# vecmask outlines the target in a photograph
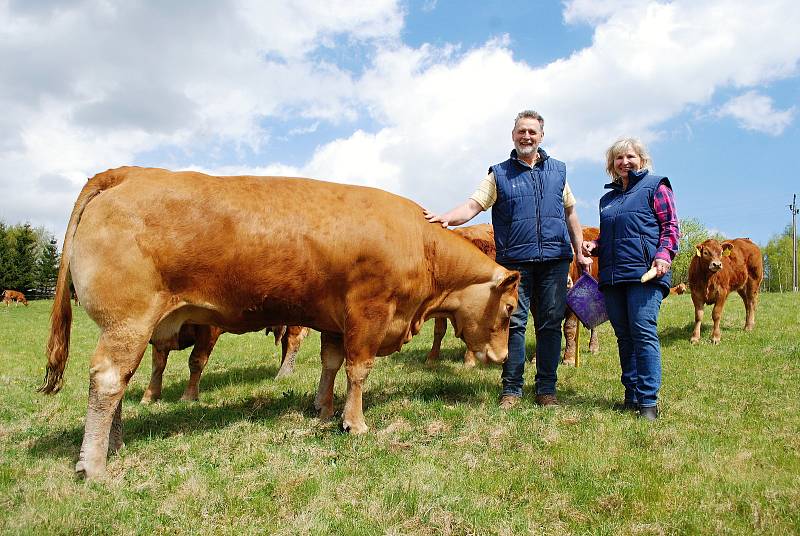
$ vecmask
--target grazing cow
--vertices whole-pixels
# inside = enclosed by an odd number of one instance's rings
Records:
[[[579,350],[577,347],[577,334],[579,320],[573,311],[567,306],[563,330],[565,340],[565,344],[562,362],[565,364],[574,366],[576,363],[576,354]],[[597,354],[599,351],[599,339],[596,329],[591,329],[590,334],[589,349],[592,354]],[[596,240],[599,236],[599,228],[585,226],[582,228],[583,234],[583,240]],[[582,269],[574,258],[570,267],[570,279],[575,282],[582,274]],[[596,257],[590,269],[590,273],[596,280],[598,277],[598,260]]]
[[[152,370],[150,382],[141,400],[144,405],[161,399],[162,389],[162,379],[169,352],[173,350],[182,350],[194,346],[188,360],[190,376],[181,401],[197,401],[199,397],[199,382],[210,355],[220,335],[224,333],[219,327],[186,323],[181,326],[178,334],[171,339],[152,343]],[[266,329],[266,334],[273,332],[276,344],[283,343],[281,365],[275,379],[291,374],[300,343],[308,333],[309,329],[301,326],[273,326]]]
[[[423,218],[423,208],[407,199],[377,189],[306,179],[250,176],[216,177],[194,172],[172,172],[161,169],[126,167],[99,173],[85,184],[72,211],[65,237],[47,346],[48,360],[42,392],[53,393],[60,389],[67,360],[72,314],[68,288],[70,275],[87,314],[100,328],[99,342],[91,359],[88,406],[83,440],[76,468],[77,475],[92,479],[105,473],[106,457],[122,446],[122,398],[150,340],[157,344],[172,339],[185,323],[213,325],[233,334],[256,331],[275,324],[304,325],[320,331],[322,371],[315,403],[321,419],[333,416],[333,386],[338,369],[345,363],[348,386],[342,421],[344,429],[353,433],[367,432],[362,406],[363,387],[376,357],[395,353],[417,333],[429,317],[450,317],[458,334],[481,361],[505,361],[510,317],[516,305],[519,273],[501,267],[459,236]]]
[[[199,381],[210,354],[223,331],[215,326],[184,323],[180,328],[171,338],[151,341],[152,347],[152,370],[150,382],[141,399],[141,404],[147,404],[161,399],[162,391],[162,379],[169,352],[175,350],[182,350],[194,346],[188,360],[190,375],[189,380],[181,399],[183,401],[197,401],[199,397]]]
[[[491,224],[478,224],[474,225],[452,229],[453,232],[468,240],[490,258],[495,260],[496,252],[493,228]],[[446,333],[447,326],[447,322],[446,318],[436,318],[434,326],[434,336],[432,346],[425,363],[432,366],[439,358],[441,343]],[[465,368],[471,368],[477,366],[477,361],[473,353],[467,348],[463,358]]]
[[[681,295],[685,293],[687,289],[687,287],[685,283],[679,283],[681,284],[675,286],[670,289],[670,295]]]
[[[12,301],[14,302],[16,307],[20,303],[25,304],[23,305],[28,306],[28,302],[24,294],[19,291],[6,289],[3,293],[3,303],[9,306]]]
[[[760,248],[747,238],[738,238],[721,243],[713,238],[696,245],[696,254],[690,262],[688,274],[690,291],[695,310],[695,326],[690,340],[693,344],[699,342],[701,325],[704,314],[704,304],[714,304],[712,312],[713,326],[711,340],[713,344],[718,344],[721,338],[720,323],[723,309],[729,293],[735,290],[743,298],[746,312],[745,331],[753,330],[760,283],[763,278],[763,262]]]

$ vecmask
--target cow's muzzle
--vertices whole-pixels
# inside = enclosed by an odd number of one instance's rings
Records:
[[[722,262],[720,261],[712,261],[709,265],[709,270],[713,272],[715,272],[719,271],[722,267]]]

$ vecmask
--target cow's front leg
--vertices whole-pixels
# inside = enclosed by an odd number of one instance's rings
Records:
[[[447,322],[446,318],[434,318],[434,333],[432,347],[426,359],[426,365],[432,366],[439,359],[441,343],[446,333],[447,326]]]
[[[345,431],[355,434],[360,434],[365,433],[369,430],[364,420],[362,395],[365,381],[374,364],[374,357],[370,356],[352,360],[348,359],[346,366],[346,371],[348,383],[346,399],[343,414],[342,426]]]
[[[695,323],[692,335],[689,341],[693,344],[697,344],[700,340],[700,336],[701,326],[704,314],[704,302],[696,298],[693,293],[692,298],[695,310]]]
[[[589,350],[591,354],[598,354],[600,350],[599,345],[599,340],[598,331],[595,329],[590,329],[590,337]]]
[[[123,436],[122,411],[123,399],[121,398],[114,413],[110,430],[109,435],[108,454],[111,455],[115,454],[124,447]]]
[[[163,375],[166,365],[169,351],[160,349],[155,345],[152,346],[152,369],[150,382],[141,400],[141,404],[149,404],[160,399],[162,395],[162,383]]]
[[[713,327],[711,341],[715,345],[720,343],[721,338],[720,323],[727,296],[726,294],[720,294],[714,306],[712,311]]]
[[[342,336],[325,333],[321,333],[321,354],[322,368],[318,390],[315,399],[314,405],[317,410],[321,420],[332,418],[334,413],[333,404],[333,393],[335,378],[345,358]]]

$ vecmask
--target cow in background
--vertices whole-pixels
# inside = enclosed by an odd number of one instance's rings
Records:
[[[685,283],[679,283],[681,284],[675,286],[670,289],[670,295],[681,295],[685,293],[687,289],[687,287]]]
[[[576,354],[579,350],[576,343],[579,320],[573,311],[567,306],[563,329],[565,344],[562,361],[564,364],[574,366],[576,362]],[[599,353],[599,341],[596,329],[590,329],[589,351],[593,354]],[[570,282],[576,281],[582,274],[582,269],[577,263],[576,259],[573,260],[570,267],[570,272],[568,286],[571,286]],[[596,240],[599,236],[599,228],[583,226],[583,240]],[[598,260],[596,257],[590,269],[590,273],[596,280],[598,277]]]
[[[452,231],[470,242],[474,245],[490,258],[494,261],[496,254],[493,229],[492,224],[479,224],[469,226],[454,228]],[[432,347],[426,359],[426,365],[433,365],[439,358],[441,343],[446,333],[447,325],[447,320],[444,318],[436,318],[434,326],[434,335]],[[463,358],[465,368],[472,368],[477,365],[477,361],[473,353],[467,348]]]
[[[695,325],[690,341],[694,344],[699,342],[701,326],[704,313],[704,304],[713,305],[712,315],[713,325],[711,340],[713,344],[718,344],[721,338],[720,321],[726,300],[730,292],[736,291],[743,299],[746,312],[745,331],[750,331],[754,328],[759,289],[763,276],[763,260],[759,247],[745,237],[722,242],[712,238],[696,245],[696,253],[690,263],[688,272],[689,286],[695,309]]]
[[[15,302],[15,307],[20,303],[25,304],[23,305],[28,306],[28,302],[25,296],[22,292],[8,289],[3,291],[3,303],[9,306],[12,301]]]

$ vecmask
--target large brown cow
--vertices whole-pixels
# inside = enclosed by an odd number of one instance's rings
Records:
[[[574,312],[567,306],[563,329],[565,344],[562,362],[567,365],[576,365],[576,355],[579,350],[577,347],[577,332],[579,328],[578,319]],[[585,226],[582,228],[583,240],[596,240],[599,236],[599,228]],[[599,341],[596,329],[591,329],[590,334],[589,349],[592,354],[599,353]],[[581,267],[577,264],[577,259],[573,259],[570,268],[570,277],[573,282],[577,280],[583,273]],[[590,268],[590,273],[596,280],[598,277],[598,260],[596,257]]]
[[[68,351],[72,313],[68,287],[70,275],[87,315],[100,327],[100,339],[91,360],[88,411],[76,473],[89,479],[104,474],[107,454],[122,447],[122,398],[149,342],[170,341],[185,323],[213,325],[232,333],[256,331],[275,324],[304,325],[321,331],[322,372],[315,403],[322,419],[333,416],[333,384],[339,368],[345,363],[348,386],[342,421],[344,429],[357,434],[367,431],[362,408],[362,389],[376,357],[395,353],[419,331],[427,317],[448,317],[479,360],[501,362],[507,357],[508,326],[515,305],[519,273],[499,266],[454,233],[426,221],[418,204],[381,190],[306,179],[251,177],[216,177],[194,172],[172,172],[160,169],[127,167],[100,173],[88,181],[77,198],[66,232],[47,347],[48,361],[42,392],[53,393],[61,387]]]
[[[720,321],[726,300],[730,292],[735,291],[743,298],[746,312],[745,331],[753,330],[760,283],[763,278],[763,262],[760,250],[756,244],[744,237],[723,242],[713,239],[707,240],[697,245],[695,255],[690,262],[688,274],[690,291],[695,310],[695,326],[690,340],[693,344],[699,342],[705,304],[713,304],[712,316],[713,324],[711,340],[713,344],[718,344],[721,338]]]
[[[16,307],[20,303],[25,304],[23,305],[28,306],[28,302],[25,296],[22,292],[14,290],[4,290],[3,294],[3,303],[5,303],[8,307],[12,301],[14,302]]]

